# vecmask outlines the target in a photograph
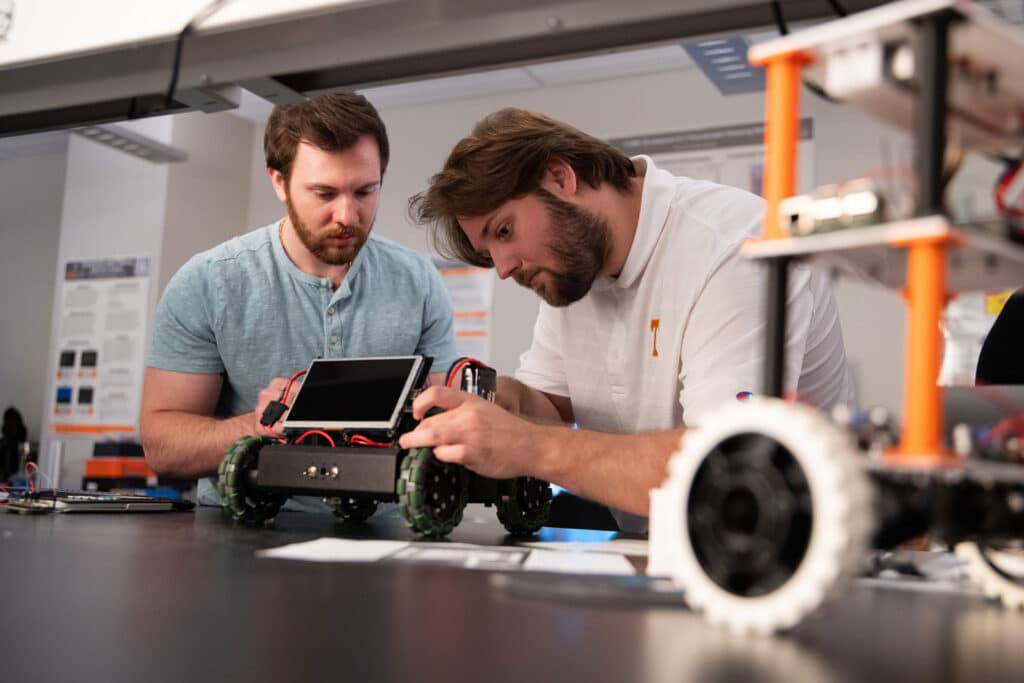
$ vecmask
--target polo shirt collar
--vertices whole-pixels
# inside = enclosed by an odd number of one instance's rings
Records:
[[[629,288],[638,281],[649,262],[665,226],[675,191],[675,183],[673,175],[667,171],[657,168],[652,159],[644,154],[631,158],[638,172],[643,174],[641,205],[638,223],[630,250],[621,272],[617,278],[601,278],[606,281],[601,289],[612,287],[623,289]]]

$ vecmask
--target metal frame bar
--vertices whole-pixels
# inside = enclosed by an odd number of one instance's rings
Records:
[[[787,322],[787,307],[789,269],[792,258],[785,256],[766,259],[766,266],[768,270],[765,339],[764,377],[762,391],[766,395],[782,399],[784,393],[785,349],[785,334]]]
[[[645,0],[629,3],[613,0],[407,0],[359,7],[339,7],[313,17],[290,18],[263,25],[199,30],[185,39],[177,88],[184,90],[269,78],[302,95],[329,89],[352,88],[623,48],[678,40],[691,36],[740,31],[771,25],[770,5],[759,0]],[[175,35],[163,41],[26,66],[0,69],[4,87],[0,95],[0,136],[165,113],[156,99],[168,89],[174,53]],[[818,0],[792,0],[786,3],[787,20],[794,21],[831,16],[829,5]],[[850,11],[883,4],[877,0],[847,0]],[[133,98],[153,106],[130,109]]]
[[[917,21],[917,43],[915,47],[915,62],[918,75],[918,99],[916,113],[917,124],[914,134],[916,160],[915,164],[918,177],[920,194],[916,209],[917,217],[945,213],[943,205],[943,175],[946,140],[948,73],[948,51],[949,27],[954,18],[953,14],[947,11],[924,17]]]

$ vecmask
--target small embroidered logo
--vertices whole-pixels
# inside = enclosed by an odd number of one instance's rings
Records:
[[[739,401],[744,401],[748,399],[753,395],[752,392],[746,391],[741,391],[736,394],[736,399]]]
[[[660,325],[660,318],[652,318],[650,322],[650,328],[653,333],[652,357],[658,357],[659,354],[657,348],[657,335]]]

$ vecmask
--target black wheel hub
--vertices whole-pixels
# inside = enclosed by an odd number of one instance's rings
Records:
[[[690,490],[687,503],[687,527],[691,544],[698,561],[708,577],[725,591],[744,597],[754,597],[775,591],[790,579],[802,561],[810,541],[813,514],[811,492],[803,469],[788,449],[773,439],[762,434],[746,433],[727,438],[707,455],[699,467]]]
[[[535,519],[542,513],[550,498],[550,486],[547,482],[530,477],[522,477],[518,484],[516,494],[518,503],[523,517],[527,519]]]
[[[426,511],[434,520],[441,521],[449,520],[455,514],[463,508],[460,503],[463,493],[463,473],[458,465],[440,462],[435,459],[427,468],[426,476],[423,482],[424,502]]]
[[[377,502],[367,497],[348,496],[346,497],[336,498],[331,500],[331,505],[335,515],[344,522],[361,522],[366,520],[376,512],[378,506]]]

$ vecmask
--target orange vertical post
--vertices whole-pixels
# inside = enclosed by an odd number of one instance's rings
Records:
[[[763,171],[763,194],[766,202],[763,235],[764,239],[775,239],[788,236],[788,232],[778,223],[778,208],[781,201],[795,193],[797,148],[799,133],[799,101],[801,86],[801,70],[807,59],[802,53],[790,53],[772,57],[767,61],[766,72],[765,165]]]
[[[905,354],[906,360],[902,438],[897,453],[901,456],[938,458],[944,455],[941,444],[943,424],[941,388],[937,384],[940,367],[940,346],[943,342],[939,323],[946,300],[946,252],[948,244],[944,237],[913,241],[908,245],[906,297],[909,315]]]

